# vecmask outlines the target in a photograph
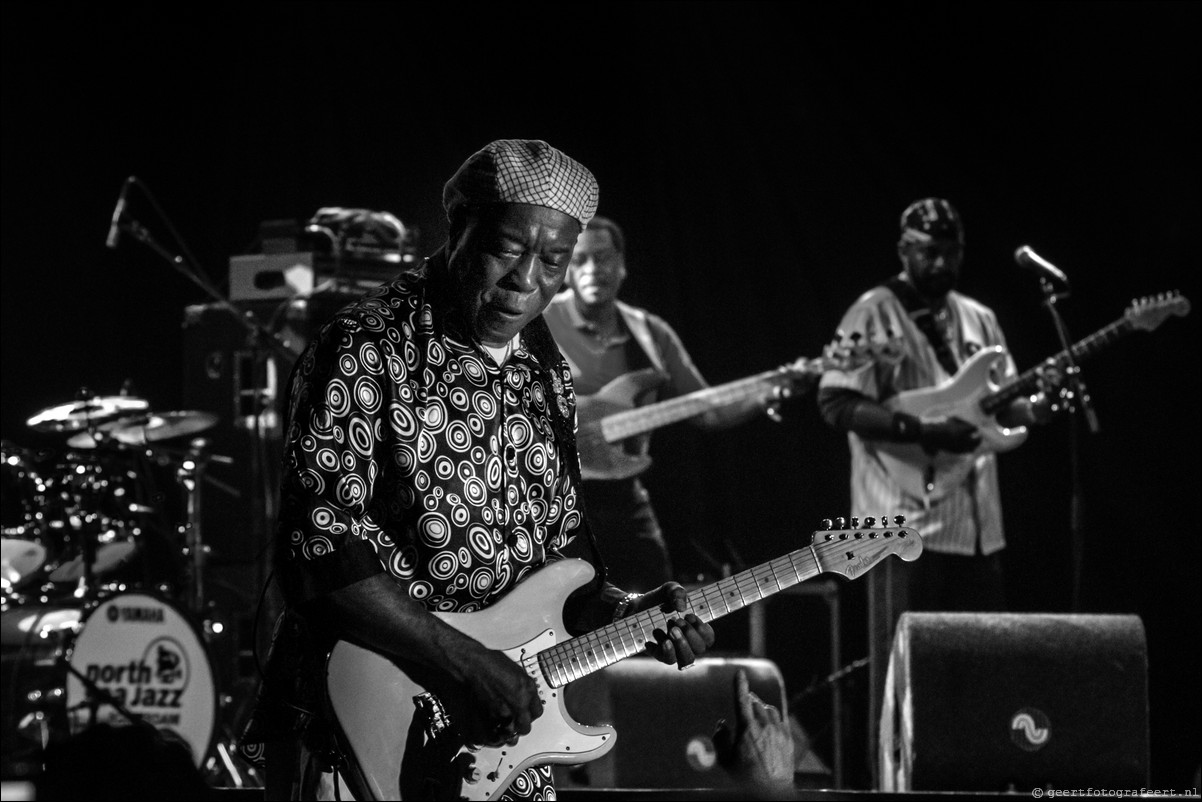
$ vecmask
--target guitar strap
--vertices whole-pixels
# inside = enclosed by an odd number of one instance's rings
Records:
[[[582,488],[580,461],[576,441],[575,420],[571,412],[574,407],[568,402],[566,385],[562,376],[570,374],[562,355],[542,315],[529,322],[522,334],[526,345],[547,374],[544,384],[552,391],[549,417],[559,449],[561,462],[566,466],[575,488]],[[582,517],[581,527],[588,541],[590,554],[589,561],[595,571],[594,579],[571,595],[578,596],[601,589],[607,577],[607,568],[590,525],[583,494],[577,491],[577,507]]]
[[[927,338],[940,364],[949,376],[955,376],[958,366],[949,345],[937,326],[932,311],[911,284],[905,281],[898,276],[894,276],[886,282],[886,286],[893,292],[919,329]],[[935,487],[935,462],[929,462],[924,471],[924,489],[923,504],[926,509],[930,509],[931,495]],[[975,468],[969,473],[970,481],[975,472]]]
[[[911,284],[897,276],[893,276],[884,285],[893,292],[916,325],[925,336],[933,349],[940,364],[949,376],[955,376],[958,366],[949,345],[937,326],[932,311]]]

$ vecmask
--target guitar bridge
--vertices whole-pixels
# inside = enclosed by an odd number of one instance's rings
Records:
[[[422,715],[425,721],[425,735],[428,741],[435,740],[450,728],[451,722],[441,701],[432,692],[424,692],[414,697],[413,701],[416,708]]]

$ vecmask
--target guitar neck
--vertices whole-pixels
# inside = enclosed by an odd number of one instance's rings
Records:
[[[648,642],[654,642],[653,629],[666,630],[669,617],[659,607],[632,615],[594,631],[550,647],[537,656],[544,676],[553,687],[560,687],[626,658],[642,653]],[[812,547],[798,550],[689,593],[690,611],[706,622],[718,619],[813,577],[822,572]]]
[[[601,429],[606,442],[615,443],[697,415],[711,409],[723,407],[755,396],[763,392],[765,384],[781,375],[781,369],[775,369],[725,384],[700,390],[675,398],[607,416],[601,422]]]
[[[1130,332],[1132,328],[1130,321],[1123,317],[1074,344],[1067,351],[1063,350],[1051,357],[1055,362],[1062,365],[1070,353],[1074,361],[1080,361],[1103,349]],[[1037,366],[1019,375],[1013,381],[981,399],[980,406],[987,414],[995,415],[1020,396],[1029,394],[1036,389],[1039,377],[1039,367]]]

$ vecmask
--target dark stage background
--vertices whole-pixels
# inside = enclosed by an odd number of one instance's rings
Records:
[[[1074,292],[1061,309],[1077,340],[1119,317],[1132,298],[1177,288],[1199,302],[1199,4],[707,4],[127,4],[3,7],[2,435],[29,448],[62,448],[23,425],[39,409],[70,401],[79,386],[114,395],[127,378],[157,411],[183,408],[182,309],[209,299],[148,249],[126,237],[114,252],[103,243],[121,181],[133,173],[147,184],[201,264],[222,279],[231,255],[249,252],[261,220],[309,217],[321,205],[387,209],[420,231],[423,254],[443,241],[440,186],[468,154],[496,137],[544,138],[591,167],[601,184],[601,211],[624,225],[629,241],[627,300],[648,306],[674,325],[710,382],[729,381],[821,350],[850,301],[895,270],[896,220],[907,202],[929,194],[952,198],[966,220],[968,245],[962,288],[995,308],[1022,369],[1059,348],[1034,276],[1013,265],[1014,248],[1027,243],[1071,275]],[[1121,341],[1083,369],[1102,427],[1082,436],[1084,547],[1080,611],[1140,614],[1149,634],[1153,784],[1181,788],[1195,774],[1199,753],[1199,312]],[[809,397],[780,426],[765,420],[713,436],[679,426],[657,433],[650,484],[682,573],[713,572],[715,562],[758,563],[806,542],[821,518],[846,512],[848,459],[843,438],[823,426]],[[1071,612],[1069,421],[1063,419],[1002,459],[1010,604],[1014,611]],[[779,614],[769,640],[794,692],[821,673],[823,641]],[[843,586],[845,662],[865,655],[862,587]],[[168,227],[135,190],[129,211],[169,246]],[[847,753],[851,778],[864,775],[862,742]],[[854,672],[846,689],[853,701],[864,685]]]

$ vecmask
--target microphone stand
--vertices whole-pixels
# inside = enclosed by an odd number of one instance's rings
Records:
[[[125,212],[117,222],[118,227],[162,257],[174,269],[206,293],[219,308],[229,313],[246,332],[246,340],[253,356],[254,404],[247,412],[252,416],[250,462],[250,484],[255,490],[257,502],[252,512],[251,535],[260,548],[257,563],[259,585],[266,585],[270,524],[274,517],[274,483],[267,469],[268,442],[263,419],[270,406],[276,403],[275,393],[267,393],[271,359],[290,367],[298,357],[276,333],[259,322],[253,312],[237,306],[218,290],[195,260],[146,185],[131,175],[130,181],[139,185],[178,243],[181,253],[173,253],[156,240],[138,220]],[[197,575],[202,569],[206,553],[198,551],[193,556],[193,574],[188,589],[188,607],[194,611],[204,608],[202,577]],[[197,511],[190,511],[190,538],[196,539]],[[190,477],[196,484],[205,476]],[[198,500],[190,493],[191,504]],[[203,543],[190,544],[204,549]],[[243,410],[235,410],[235,414],[243,414]]]
[[[1070,411],[1073,406],[1079,406],[1091,434],[1095,434],[1099,429],[1099,422],[1087,390],[1080,376],[1080,369],[1073,357],[1071,343],[1065,324],[1056,307],[1056,302],[1069,296],[1068,290],[1058,293],[1046,276],[1040,275],[1040,284],[1044,297],[1043,304],[1051,316],[1064,353],[1064,370],[1069,393]],[[1080,446],[1078,428],[1074,419],[1070,426],[1070,475],[1071,489],[1070,512],[1070,559],[1072,575],[1071,594],[1071,608],[1074,613],[1080,611],[1081,580],[1084,544],[1083,533],[1084,505],[1080,466]]]
[[[259,323],[252,311],[242,309],[227,299],[193,266],[188,264],[181,255],[173,254],[154,239],[152,235],[135,219],[120,222],[120,228],[161,256],[175,269],[199,287],[214,300],[219,307],[228,312],[246,329],[253,342],[264,344],[271,355],[290,362],[295,360],[296,356],[278,336]]]
[[[157,736],[161,735],[157,727],[149,723],[140,715],[134,712],[127,707],[115,696],[78,670],[68,662],[64,662],[64,667],[84,685],[87,693],[87,701],[81,703],[78,707],[87,709],[89,714],[88,727],[95,725],[100,706],[106,704],[112,707],[127,721],[134,726],[145,728]]]

